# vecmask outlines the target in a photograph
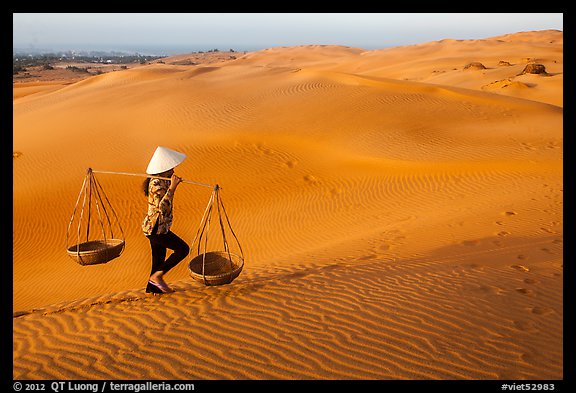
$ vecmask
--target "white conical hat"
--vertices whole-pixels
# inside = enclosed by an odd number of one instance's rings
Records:
[[[183,162],[187,155],[162,146],[158,146],[147,167],[146,172],[148,174],[157,174],[162,173],[171,169]]]

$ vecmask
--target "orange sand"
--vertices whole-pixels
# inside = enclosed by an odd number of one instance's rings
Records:
[[[536,31],[475,40],[446,40],[373,51],[339,46],[276,47],[208,65],[155,64],[91,77],[76,83],[14,84],[13,235],[13,378],[26,379],[561,379],[563,375],[563,172],[563,32]],[[176,171],[185,179],[223,186],[222,198],[247,259],[243,273],[230,285],[206,287],[190,278],[185,261],[165,276],[177,293],[152,298],[143,294],[151,263],[149,245],[139,228],[147,203],[139,188],[143,178],[96,174],[119,216],[127,239],[124,254],[107,264],[81,267],[65,254],[66,230],[86,169],[143,173],[157,144],[187,153],[188,158]],[[176,193],[174,230],[191,244],[210,194],[210,189],[183,184]],[[529,61],[544,64],[549,75],[519,75]],[[481,62],[487,69],[463,69],[470,62]]]

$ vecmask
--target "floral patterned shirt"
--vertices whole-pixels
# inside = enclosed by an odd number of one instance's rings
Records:
[[[156,224],[158,224],[156,234],[163,234],[168,233],[171,227],[173,216],[172,217],[173,192],[169,190],[171,182],[172,181],[154,178],[149,181],[148,208],[147,214],[144,218],[142,225],[142,229],[145,235],[151,235]]]

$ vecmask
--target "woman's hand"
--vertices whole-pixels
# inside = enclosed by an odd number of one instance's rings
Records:
[[[173,193],[176,189],[176,188],[178,185],[182,180],[181,178],[174,174],[173,173],[171,177],[171,182],[169,190],[170,189]]]

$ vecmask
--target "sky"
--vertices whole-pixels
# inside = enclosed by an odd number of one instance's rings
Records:
[[[379,49],[393,46],[408,45],[444,39],[479,39],[523,31],[551,29],[563,30],[563,13],[558,13],[13,13],[13,48],[32,50],[111,50],[141,52],[164,52],[144,54],[172,54],[211,49],[245,51],[253,51],[272,47],[316,44],[349,46],[365,49]]]

